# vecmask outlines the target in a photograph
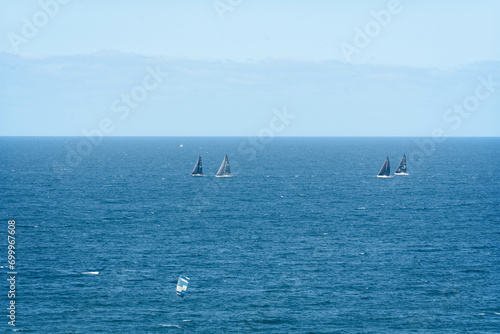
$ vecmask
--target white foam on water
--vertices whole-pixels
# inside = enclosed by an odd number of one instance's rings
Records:
[[[181,329],[181,327],[177,325],[165,324],[159,324],[163,327],[173,327]]]
[[[84,272],[81,274],[93,275],[97,275],[100,273],[96,271],[94,272]]]

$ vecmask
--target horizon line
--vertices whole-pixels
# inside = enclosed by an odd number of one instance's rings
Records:
[[[290,136],[274,136],[271,138],[444,138],[442,139],[451,138],[500,138],[500,135],[494,136],[445,136],[441,137],[429,136],[390,136],[392,135],[384,136],[358,135],[346,135],[342,136],[328,135],[292,135]],[[139,135],[107,136],[103,135],[102,138],[257,138],[261,136],[249,135],[221,135],[217,136],[211,135]],[[0,135],[0,138],[38,138],[42,137],[51,138],[88,138],[88,136],[56,135]]]

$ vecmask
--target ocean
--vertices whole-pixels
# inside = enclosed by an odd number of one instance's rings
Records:
[[[438,143],[433,138],[376,138],[116,137],[87,139],[78,137],[1,137],[0,142],[0,194],[2,223],[0,229],[1,329],[31,333],[500,333],[500,138],[447,138]],[[8,298],[8,220],[15,220],[15,298]],[[375,177],[388,155],[392,173],[404,154],[408,156],[408,175],[382,179]],[[214,178],[225,154],[229,157],[234,178]],[[184,299],[176,296],[176,283],[181,274],[191,279]],[[203,158],[204,177],[189,177],[199,155]],[[9,301],[15,300],[15,326],[9,323]]]

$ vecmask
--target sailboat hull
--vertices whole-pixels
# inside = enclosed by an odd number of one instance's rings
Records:
[[[409,173],[394,173],[394,175],[409,175]]]
[[[393,176],[387,175],[377,175],[378,178],[390,178]]]
[[[190,176],[197,177],[203,177],[206,175],[202,174],[190,174]]]
[[[234,176],[231,174],[227,174],[229,175],[217,175],[214,177],[222,178],[226,178]]]

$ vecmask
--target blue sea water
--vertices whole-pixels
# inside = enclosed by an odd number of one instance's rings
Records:
[[[246,138],[107,138],[93,145],[81,138],[16,138],[0,137],[0,197],[2,205],[0,232],[1,296],[0,329],[39,333],[461,333],[500,333],[500,138],[449,138],[440,144],[426,138],[275,138],[264,143]],[[16,328],[7,325],[7,220],[16,219]],[[375,177],[388,154],[393,172],[404,152],[409,156],[409,175],[383,179]],[[225,154],[229,155],[234,177],[220,180],[214,176]],[[181,274],[191,279],[184,299],[175,295],[176,281]],[[196,178],[188,176],[201,153],[206,177]]]

